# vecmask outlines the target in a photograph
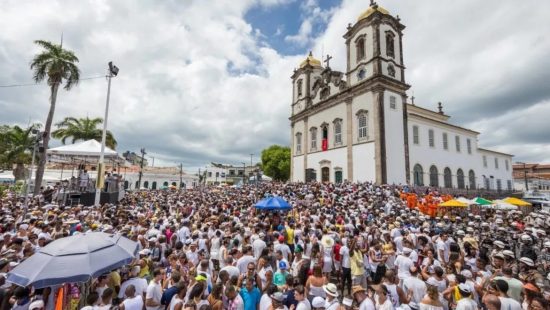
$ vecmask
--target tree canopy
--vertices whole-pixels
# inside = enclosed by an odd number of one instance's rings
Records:
[[[60,139],[63,144],[65,144],[67,139],[71,139],[71,143],[81,140],[85,141],[87,140],[94,139],[99,142],[101,142],[102,136],[102,129],[97,127],[104,122],[102,118],[96,118],[90,119],[89,117],[83,118],[66,117],[65,119],[55,125],[59,128],[52,132],[52,136],[57,139]],[[106,135],[106,146],[114,150],[117,146],[117,142],[111,132],[107,130]]]
[[[287,181],[290,176],[290,165],[291,155],[290,148],[278,145],[272,145],[262,151],[261,157],[262,163],[262,169],[266,175],[277,181]]]

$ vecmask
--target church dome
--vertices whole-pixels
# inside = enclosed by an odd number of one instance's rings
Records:
[[[366,18],[372,14],[377,11],[383,14],[388,15],[389,15],[389,11],[382,7],[378,5],[370,5],[369,8],[358,17],[357,21],[359,21]]]
[[[311,50],[308,56],[305,60],[301,62],[300,67],[300,68],[304,68],[307,64],[309,60],[309,64],[314,67],[322,67],[321,62],[321,61],[313,57]]]

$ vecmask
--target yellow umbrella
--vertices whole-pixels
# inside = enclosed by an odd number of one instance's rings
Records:
[[[507,203],[521,207],[531,206],[531,204],[530,203],[517,198],[512,197],[508,197],[508,198],[503,199],[503,201],[507,202]]]
[[[456,200],[452,199],[454,200],[450,200],[443,203],[439,204],[440,207],[466,207],[469,205],[460,201]]]

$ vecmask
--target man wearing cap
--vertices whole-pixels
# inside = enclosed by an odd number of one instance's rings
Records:
[[[285,237],[281,235],[280,235],[277,242],[275,243],[274,248],[274,252],[276,253],[280,252],[283,258],[288,262],[292,260],[292,255],[291,251],[289,247],[285,242]]]
[[[457,303],[455,310],[477,310],[478,306],[476,302],[472,299],[472,294],[473,294],[472,290],[470,286],[464,283],[462,283],[457,286],[459,292],[462,297]]]

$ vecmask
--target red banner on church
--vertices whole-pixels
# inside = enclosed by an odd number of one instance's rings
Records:
[[[322,151],[326,151],[328,148],[328,139],[322,139]]]

